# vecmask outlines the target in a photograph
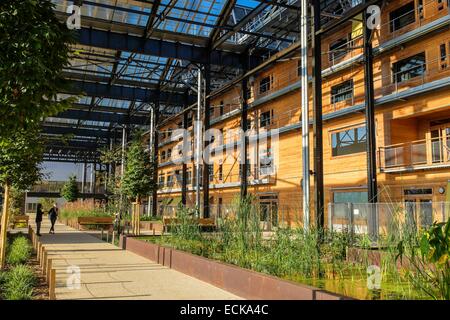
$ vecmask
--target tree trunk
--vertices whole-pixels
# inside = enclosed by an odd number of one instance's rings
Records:
[[[140,207],[141,201],[140,196],[138,196],[136,197],[135,214],[135,234],[139,236],[140,234]]]
[[[5,183],[4,191],[4,195],[3,212],[1,220],[0,241],[0,269],[4,269],[5,265],[6,249],[7,231],[8,227],[8,217],[9,209],[8,211],[9,203],[9,185]]]

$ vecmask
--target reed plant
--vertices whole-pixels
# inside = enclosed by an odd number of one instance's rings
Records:
[[[61,208],[60,213],[60,218],[68,219],[82,217],[106,217],[114,215],[104,207],[97,204],[93,201],[76,201],[71,203],[67,203]]]
[[[312,228],[305,230],[301,227],[291,228],[287,225],[279,225],[271,232],[264,232],[261,221],[264,214],[253,196],[249,196],[243,199],[234,199],[232,213],[217,219],[217,230],[213,232],[201,232],[196,219],[198,212],[180,206],[177,213],[177,220],[170,230],[170,234],[162,237],[159,242],[165,245],[246,268],[283,278],[308,283],[312,280],[329,280],[344,284],[349,281],[357,281],[364,286],[368,268],[373,264],[368,254],[372,249],[379,253],[383,285],[389,292],[385,297],[400,298],[411,298],[424,297],[419,291],[420,286],[425,287],[428,280],[416,273],[411,275],[415,265],[399,263],[399,247],[410,256],[420,248],[420,238],[424,231],[419,229],[408,220],[405,210],[396,206],[390,207],[387,219],[388,223],[384,230],[376,239],[364,234],[355,234],[352,230],[344,228],[339,231],[323,230]],[[449,279],[448,265],[442,264],[438,278],[434,277],[435,287],[449,288],[442,284]],[[353,247],[363,253],[358,261],[349,261],[348,252]],[[448,234],[450,228],[441,230],[443,235]],[[380,296],[380,292],[374,291],[371,296]],[[301,226],[300,221],[293,221],[294,225]],[[438,297],[445,297],[444,289],[440,289],[443,293]],[[419,281],[419,286],[413,282]],[[405,273],[405,269],[411,271]]]

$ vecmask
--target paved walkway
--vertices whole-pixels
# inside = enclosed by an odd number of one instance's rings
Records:
[[[204,282],[158,264],[128,251],[122,250],[91,235],[57,223],[55,230],[56,234],[52,235],[48,234],[49,226],[48,218],[44,217],[41,233],[41,241],[48,252],[49,257],[53,259],[53,265],[56,270],[57,283],[56,288],[56,299],[139,299],[143,300],[154,299],[174,299],[178,300],[197,299],[201,300],[212,299],[228,300],[241,298]],[[70,275],[67,269],[72,266],[79,267],[81,272],[81,285],[79,289],[71,289],[66,285]],[[34,221],[34,217],[30,217],[30,221]],[[34,222],[31,227],[35,228]]]

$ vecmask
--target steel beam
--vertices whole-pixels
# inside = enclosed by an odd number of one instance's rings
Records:
[[[185,207],[187,203],[187,164],[186,162],[187,158],[185,154],[183,153],[182,175],[182,179],[181,198],[181,202]],[[184,132],[187,132],[188,128],[187,124],[188,120],[188,112],[190,111],[187,111],[183,113],[183,126]],[[187,137],[183,137],[183,139],[189,138]],[[183,147],[185,142],[186,141],[183,141]],[[185,148],[183,148],[183,152],[185,151]],[[186,104],[185,108],[188,106]]]
[[[241,151],[243,159],[240,175],[241,175],[241,186],[240,191],[241,199],[243,199],[247,196],[248,188],[248,178],[247,173],[249,164],[248,161],[248,153],[249,139],[246,133],[248,125],[248,105],[247,100],[249,97],[250,93],[248,89],[248,78],[244,77],[241,84],[241,98],[242,102],[241,121],[241,126],[242,132],[244,132],[243,143]],[[242,65],[247,66],[248,64],[246,60],[248,57],[244,54],[243,59],[245,59]],[[246,72],[247,70],[243,71]]]
[[[78,110],[70,109],[62,112],[56,115],[55,117],[67,119],[72,119],[87,120],[105,122],[111,122],[119,124],[125,124],[129,122],[132,124],[143,125],[147,123],[149,117],[139,116],[129,116],[125,114],[119,114],[108,112],[100,112],[94,111]]]
[[[197,63],[204,63],[207,59],[209,55],[209,51],[206,47],[201,47],[186,43],[172,42],[156,39],[142,39],[142,37],[119,33],[88,28],[83,28],[78,31],[78,42],[82,45],[97,47],[107,49],[125,51],[161,57],[185,60]],[[218,50],[214,50],[211,54],[211,64],[216,65],[222,65],[232,67],[239,66],[239,54],[231,52],[222,51]],[[255,63],[261,62],[261,58],[252,58],[256,60]]]
[[[206,63],[204,67],[204,76],[205,80],[204,97],[204,131],[206,132],[210,127],[210,121],[211,113],[210,98],[208,98],[211,90],[211,83],[210,64]],[[210,214],[209,199],[209,167],[207,162],[203,161],[203,218],[209,218]],[[210,143],[209,141],[204,141],[204,151]],[[205,157],[202,158],[205,159]]]
[[[322,34],[316,31],[313,38],[314,44],[313,54],[314,58],[313,62],[314,66],[314,117],[313,121],[314,143],[314,200],[316,216],[316,225],[319,229],[324,227],[324,195],[323,160],[323,127],[322,104],[322,62],[321,64],[322,55],[321,48]],[[320,0],[315,0],[314,2],[313,11],[314,31],[320,30],[321,26],[320,11]]]
[[[364,30],[364,58],[365,62],[364,66],[365,84],[365,99],[367,138],[367,153],[368,175],[368,199],[370,203],[376,203],[378,199],[377,192],[376,154],[376,142],[375,119],[375,106],[373,72],[373,61],[372,38],[373,31],[371,30],[365,25]],[[367,13],[363,12],[363,20],[366,21],[367,17]]]
[[[136,87],[129,87],[81,81],[71,81],[71,87],[67,89],[67,93],[79,94],[83,92],[90,96],[103,97],[124,100],[141,101],[145,102],[152,101],[158,96],[160,101],[166,104],[173,104],[178,105],[183,104],[185,98],[183,93],[166,91],[159,93],[157,89],[152,90]]]
[[[158,160],[159,144],[158,129],[160,114],[160,108],[159,99],[155,99],[154,106],[153,104],[154,112],[154,126],[155,130],[152,134],[154,135],[153,140],[153,156],[154,154],[153,161],[153,183],[157,186],[158,184]],[[158,203],[157,194],[158,196],[157,188],[155,187],[152,194],[152,214],[154,217],[157,216]]]
[[[81,129],[82,128],[62,127],[44,125],[43,128],[43,133],[46,134],[64,135],[68,134],[72,134],[76,136],[106,138],[110,137],[110,133],[107,131],[103,130]]]

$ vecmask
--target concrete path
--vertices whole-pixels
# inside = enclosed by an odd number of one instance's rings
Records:
[[[122,250],[91,235],[57,223],[55,230],[56,234],[48,234],[50,223],[45,216],[41,230],[41,241],[53,263],[56,273],[57,284],[56,289],[56,299],[123,299],[158,300],[163,299],[184,300],[191,299],[196,300],[219,299],[223,300],[240,299],[239,297],[206,283],[146,259],[128,251]],[[72,284],[75,277],[69,272],[80,269],[81,286],[77,289],[67,285],[68,282]],[[31,225],[35,230],[34,217],[30,217]]]

